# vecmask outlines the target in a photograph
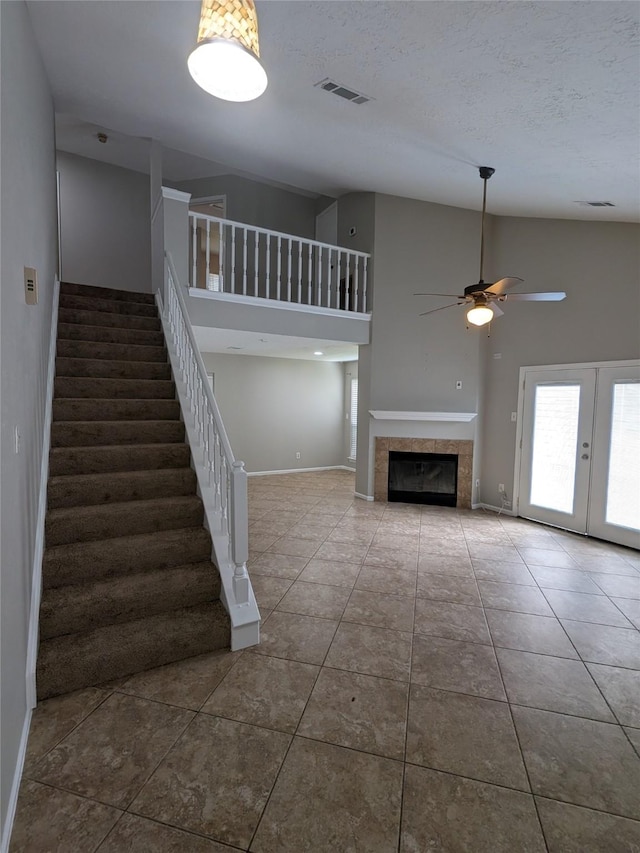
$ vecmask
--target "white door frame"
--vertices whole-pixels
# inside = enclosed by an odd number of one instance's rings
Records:
[[[522,458],[522,450],[524,418],[523,419],[525,398],[524,391],[525,381],[527,374],[540,371],[567,370],[576,370],[594,368],[634,367],[640,365],[640,360],[636,359],[602,362],[595,362],[525,366],[520,368],[519,377],[517,415],[516,442],[513,485],[512,489],[513,499],[513,511],[515,515],[519,515],[520,488],[520,470]]]

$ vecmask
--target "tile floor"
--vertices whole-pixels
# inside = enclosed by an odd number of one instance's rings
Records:
[[[353,476],[343,471],[251,479],[251,575],[264,617],[262,645],[251,651],[207,655],[42,703],[35,712],[11,852],[118,853],[257,851],[401,853],[639,853],[640,841],[640,553],[496,514],[353,500]]]

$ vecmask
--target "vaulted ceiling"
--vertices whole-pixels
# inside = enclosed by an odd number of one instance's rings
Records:
[[[166,149],[165,174],[175,180],[232,172],[332,196],[362,189],[478,209],[482,190],[475,167],[484,164],[496,167],[490,194],[490,212],[506,215],[635,221],[639,218],[640,59],[638,3],[617,1],[513,2],[475,0],[455,2],[257,0],[262,60],[270,79],[266,93],[254,103],[229,104],[201,92],[187,73],[186,58],[196,39],[200,2],[189,0],[158,2],[82,0],[27,3],[55,98],[59,145],[66,150],[144,170],[147,164],[148,138],[158,139]],[[315,86],[327,77],[372,99],[356,105]],[[107,130],[111,138],[107,146],[97,143],[95,129]],[[615,207],[588,207],[585,201],[608,201]]]

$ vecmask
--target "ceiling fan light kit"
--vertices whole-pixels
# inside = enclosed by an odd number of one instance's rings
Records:
[[[419,316],[424,316],[457,305],[470,304],[471,306],[466,315],[467,322],[478,327],[486,325],[495,317],[501,317],[504,312],[498,307],[497,302],[514,301],[562,301],[567,295],[563,292],[529,293],[507,294],[507,291],[524,280],[517,277],[506,277],[492,283],[486,283],[483,278],[484,248],[484,226],[485,222],[487,181],[496,172],[493,167],[481,166],[478,173],[483,181],[483,194],[481,228],[480,263],[480,273],[478,283],[466,287],[462,295],[456,297],[458,302],[425,312]],[[450,296],[450,294],[434,293],[416,293],[415,296]]]
[[[253,100],[265,91],[267,84],[267,76],[260,62],[257,14],[253,0],[202,0],[200,22],[197,43],[188,58],[188,69],[195,82],[209,94],[227,101],[242,102]]]

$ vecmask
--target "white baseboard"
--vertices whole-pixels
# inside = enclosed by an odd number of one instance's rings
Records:
[[[355,469],[342,465],[336,465],[332,466],[328,466],[304,468],[285,469],[262,471],[247,472],[247,477],[252,477],[289,474],[305,473],[334,470],[343,470],[351,472],[355,472]]]
[[[511,509],[502,508],[484,503],[479,503],[472,508],[476,508],[483,509],[494,512],[500,515],[506,515],[514,517],[518,514]]]
[[[42,579],[42,563],[44,551],[45,527],[51,427],[52,417],[52,404],[55,374],[55,363],[57,340],[57,327],[60,283],[56,277],[54,281],[48,363],[47,383],[45,393],[45,406],[43,422],[42,450],[36,531],[32,569],[32,579],[27,651],[26,684],[26,698],[28,707],[33,709],[37,704],[36,683],[36,670],[39,640],[39,619]]]
[[[27,709],[20,741],[16,765],[8,801],[6,817],[1,841],[0,842],[0,853],[8,853],[18,799],[27,746],[32,714],[32,710],[29,706]]]
[[[357,492],[354,492],[355,497],[359,499],[371,502],[375,501],[374,500],[374,496],[365,495]]]

